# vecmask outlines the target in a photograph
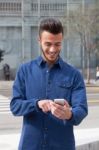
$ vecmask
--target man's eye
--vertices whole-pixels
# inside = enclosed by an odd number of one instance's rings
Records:
[[[51,46],[51,44],[50,43],[46,43],[46,46]]]
[[[61,43],[56,43],[55,46],[61,46]]]

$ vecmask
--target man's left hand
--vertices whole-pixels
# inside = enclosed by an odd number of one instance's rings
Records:
[[[67,101],[65,99],[65,102],[63,106],[55,103],[56,102],[51,101],[50,104],[51,109],[51,113],[58,118],[63,120],[67,119],[67,120],[71,119],[72,115],[72,113],[69,105]]]

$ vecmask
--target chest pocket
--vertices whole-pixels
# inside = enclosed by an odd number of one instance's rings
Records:
[[[55,89],[57,91],[55,91],[57,95],[57,98],[63,98],[70,99],[71,95],[71,90],[72,86],[71,82],[67,81],[69,82],[65,81],[59,81],[61,82],[56,82],[56,83],[55,87],[56,85]]]

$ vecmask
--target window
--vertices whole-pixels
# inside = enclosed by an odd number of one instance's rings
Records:
[[[46,3],[41,3],[40,6],[40,10],[43,11],[50,11],[48,10],[57,11],[66,9],[67,5],[66,3],[48,3],[50,4]],[[32,11],[38,11],[38,7],[39,9],[38,4],[38,3],[32,3]]]
[[[11,2],[13,3],[8,2],[10,3],[4,2],[0,2],[0,12],[8,12],[6,13],[11,12],[20,12],[21,10],[21,3],[17,3]]]
[[[31,8],[32,6],[32,11],[38,11],[38,4],[36,3],[32,3]]]

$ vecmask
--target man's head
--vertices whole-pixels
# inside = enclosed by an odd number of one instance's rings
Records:
[[[39,36],[41,36],[42,32],[46,31],[55,35],[61,33],[62,33],[63,36],[63,28],[62,23],[58,20],[51,18],[47,18],[49,19],[45,19],[41,21],[39,29]]]
[[[58,57],[60,52],[63,38],[63,28],[62,23],[58,20],[51,18],[47,18],[49,19],[45,19],[41,21],[39,29],[39,40],[42,51],[43,57],[47,62],[47,63],[52,64],[54,64]]]

